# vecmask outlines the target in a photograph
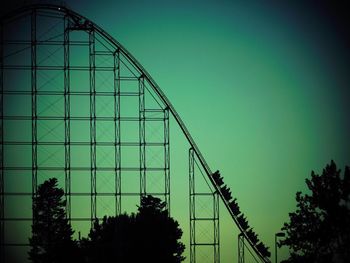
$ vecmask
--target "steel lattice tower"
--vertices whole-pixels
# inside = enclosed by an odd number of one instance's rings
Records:
[[[119,215],[140,200],[143,195],[151,194],[164,200],[170,212],[170,117],[174,120],[182,132],[189,146],[189,208],[190,262],[220,262],[219,203],[221,199],[241,234],[242,240],[249,244],[261,262],[270,262],[268,252],[262,243],[258,243],[233,200],[218,174],[212,172],[187,128],[171,103],[156,83],[143,67],[122,45],[96,24],[64,6],[50,5],[29,5],[2,17],[0,29],[0,164],[0,224],[1,262],[10,262],[11,254],[22,255],[23,262],[26,256],[33,217],[32,212],[32,199],[37,195],[37,186],[49,178],[56,177],[65,193],[67,218],[74,228],[79,227],[88,230],[95,220],[106,215]],[[16,231],[21,231],[23,238],[15,239]],[[197,230],[205,229],[206,240]],[[199,187],[201,181],[205,187]]]
[[[13,246],[27,246],[27,242],[8,242],[4,232],[15,222],[23,222],[29,229],[32,219],[30,201],[36,194],[38,184],[51,177],[57,176],[65,191],[67,215],[72,224],[77,221],[94,221],[105,213],[116,215],[121,213],[125,202],[129,197],[139,198],[148,193],[162,198],[170,208],[169,108],[151,93],[150,88],[145,82],[145,76],[131,62],[127,55],[110,43],[110,40],[89,21],[67,10],[61,11],[61,7],[43,6],[31,6],[3,21],[1,28],[1,135],[1,248]],[[23,191],[6,188],[7,183],[14,177],[20,182],[20,174],[25,174],[25,179],[32,178]],[[8,205],[14,206],[19,204],[28,203],[28,214],[19,213],[8,209]],[[76,214],[77,208],[81,204],[90,210],[89,214]],[[13,74],[21,76],[28,76],[28,82],[16,82]],[[90,189],[79,189],[79,184],[88,184]],[[24,131],[11,135],[16,126]],[[22,27],[24,35],[13,31]],[[16,153],[23,156],[16,160],[12,154]],[[133,134],[123,134],[123,130]],[[129,102],[134,108],[130,111]],[[9,197],[15,198],[10,202]]]

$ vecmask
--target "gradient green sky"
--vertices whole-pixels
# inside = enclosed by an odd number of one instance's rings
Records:
[[[66,1],[67,6],[98,24],[127,48],[153,77],[170,100],[186,124],[212,170],[219,170],[237,198],[243,211],[262,239],[270,247],[273,257],[274,235],[288,218],[288,212],[295,210],[295,191],[305,190],[305,180],[313,169],[318,172],[333,158],[342,170],[345,164],[350,164],[350,120],[348,112],[350,98],[349,85],[349,43],[345,36],[342,14],[336,7],[327,5],[315,6],[311,3],[291,3],[275,1],[131,1]],[[221,208],[222,262],[231,262],[237,258],[236,230],[225,211]],[[187,194],[187,175],[180,175],[172,165],[172,198],[175,212],[180,216],[187,216],[188,210],[181,212],[181,205],[176,205],[176,197]],[[174,127],[172,144],[173,152],[172,159],[187,161],[187,151],[182,152],[183,156],[177,156],[186,146],[179,131]],[[286,257],[286,249],[280,254]]]

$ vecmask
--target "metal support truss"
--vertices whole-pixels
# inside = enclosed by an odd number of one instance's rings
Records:
[[[246,238],[244,236],[241,232],[238,236],[238,263],[244,263],[245,261],[244,249],[245,249],[244,239]]]
[[[4,229],[11,232],[23,222],[27,229],[22,233],[30,233],[30,224],[36,216],[17,208],[15,216],[7,208],[22,203],[27,205],[36,196],[38,184],[50,176],[63,177],[66,199],[67,218],[71,221],[83,221],[93,224],[95,219],[104,215],[119,214],[123,211],[122,198],[137,197],[147,194],[164,197],[170,210],[170,186],[169,113],[178,125],[191,148],[189,157],[190,227],[190,262],[202,261],[196,253],[205,246],[212,250],[213,262],[220,262],[219,241],[219,196],[242,234],[242,249],[247,243],[262,262],[269,263],[269,253],[252,242],[231,210],[230,204],[213,178],[211,170],[181,118],[167,97],[141,64],[115,39],[96,24],[64,6],[33,3],[1,18],[1,49],[0,140],[0,182],[1,258],[6,247],[28,246],[28,243],[12,242],[4,237]],[[164,138],[154,142],[149,139],[148,125],[155,120],[163,123]],[[212,225],[206,229],[213,229],[209,242],[202,242],[197,232],[202,221]],[[209,217],[199,216],[200,208],[197,202],[202,197],[213,202]],[[9,189],[4,182],[13,175],[12,179],[21,174],[28,181],[19,188]],[[152,147],[158,147],[163,154],[156,164],[151,164]],[[12,125],[27,126],[9,138],[7,129]],[[122,114],[125,104],[139,110],[129,116]],[[157,175],[156,182],[163,180],[156,190],[152,189],[152,174]],[[208,187],[198,184],[197,169],[201,173]],[[134,188],[126,190],[129,178],[135,176]],[[26,157],[14,160],[14,152]],[[132,138],[125,139],[130,130],[134,133]],[[129,158],[134,158],[132,164],[124,162]],[[137,98],[137,105],[128,101]],[[3,204],[12,198],[17,200],[11,202]],[[75,182],[85,181],[76,187]],[[86,207],[76,207],[77,203]]]
[[[220,198],[218,193],[214,192],[213,195],[213,218],[214,238],[213,244],[214,248],[214,262],[219,263],[220,261],[220,231],[219,208],[219,204]]]
[[[220,246],[219,242],[220,238],[219,231],[219,197],[216,192],[212,192],[209,187],[210,192],[199,192],[196,188],[196,183],[195,168],[197,164],[196,162],[194,149],[193,151],[192,147],[189,151],[189,180],[190,202],[190,262],[194,263],[198,261],[197,252],[199,247],[207,246],[212,247],[212,254],[213,258],[211,262],[218,263],[220,262]],[[198,238],[197,229],[197,224],[200,222],[212,222],[213,230],[213,235],[211,241],[203,242]],[[208,216],[204,217],[200,215],[197,215],[198,211],[197,204],[197,199],[202,197],[211,197],[213,202],[212,212],[212,216]]]
[[[65,15],[64,22],[64,115],[65,137],[65,185],[66,207],[66,216],[70,222],[71,216],[71,170],[70,168],[71,164],[70,157],[71,159],[70,136],[70,86],[69,51],[69,19]]]
[[[96,186],[96,131],[96,97],[95,74],[95,32],[92,28],[89,33],[89,54],[90,76],[90,145],[91,167],[91,222],[92,226],[97,217],[96,204],[96,197],[97,193]]]
[[[164,153],[165,163],[164,172],[165,180],[164,193],[165,197],[166,207],[169,212],[169,216],[170,214],[170,141],[169,120],[169,109],[167,108],[165,109],[164,110],[164,121],[163,119],[164,125]]]
[[[31,16],[31,98],[32,102],[31,108],[32,112],[32,198],[36,197],[37,187],[37,177],[38,165],[37,156],[38,158],[37,149],[38,142],[37,137],[37,46],[36,39],[37,35],[36,31],[37,23],[36,10],[33,10]],[[35,220],[35,216],[33,213],[33,225]]]
[[[77,232],[104,215],[118,215],[129,209],[134,209],[138,203],[138,197],[148,194],[161,198],[170,214],[170,114],[174,115],[174,110],[155,87],[153,81],[148,74],[122,46],[118,44],[103,30],[87,19],[64,7],[45,5],[31,5],[12,16],[8,16],[1,20],[1,30],[0,63],[1,69],[0,84],[0,220],[1,262],[6,262],[4,250],[8,251],[17,247],[25,247],[22,251],[29,250],[28,238],[24,241],[7,238],[4,233],[5,228],[10,233],[19,227],[25,229],[22,233],[30,233],[31,225],[36,218],[32,211],[31,201],[36,197],[38,186],[50,177],[57,177],[59,187],[64,189],[66,204],[66,217]],[[7,131],[11,127],[25,127],[18,132],[11,134]],[[8,188],[10,180],[22,180],[20,188],[15,184]],[[26,205],[25,209],[6,209],[19,203]],[[21,151],[21,157],[14,161],[13,154]],[[219,231],[214,231],[214,241],[219,239]],[[214,207],[214,218],[218,218],[218,208]],[[218,230],[218,221],[213,221]]]
[[[113,53],[113,75],[114,81],[113,79],[114,92],[113,97],[114,95],[114,130],[115,130],[114,134],[115,166],[115,207],[116,215],[120,215],[122,211],[121,210],[121,153],[120,120],[120,54],[119,50],[115,50],[117,51]]]
[[[147,191],[146,182],[146,154],[145,121],[145,92],[144,79],[142,75],[138,80],[139,88],[139,146],[140,174],[140,197],[141,199],[144,194],[145,196]]]
[[[191,263],[195,263],[196,261],[196,237],[195,232],[196,234],[196,230],[195,217],[196,219],[195,210],[195,204],[196,206],[195,199],[195,189],[194,178],[195,180],[194,173],[194,152],[191,148],[189,151],[189,189],[190,195],[189,193],[190,201],[190,206],[189,210],[190,216],[190,261]]]

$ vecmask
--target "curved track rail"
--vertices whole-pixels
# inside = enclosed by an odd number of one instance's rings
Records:
[[[87,25],[92,28],[108,41],[111,45],[115,47],[115,51],[121,52],[135,67],[139,72],[141,77],[144,77],[154,91],[162,102],[170,111],[182,131],[204,170],[213,187],[220,196],[222,200],[239,230],[248,242],[253,250],[262,262],[270,263],[269,257],[266,253],[262,253],[256,241],[254,242],[248,233],[249,227],[242,227],[242,223],[240,221],[239,214],[233,212],[230,203],[230,197],[228,200],[223,190],[213,177],[213,173],[201,152],[180,116],[170,101],[155,81],[146,70],[133,56],[124,46],[99,26],[85,17],[64,6],[48,4],[36,4],[23,7],[13,11],[1,18],[1,21],[11,20],[12,18],[33,10],[46,10],[61,13],[69,17],[78,25]],[[242,218],[243,214],[241,214]]]

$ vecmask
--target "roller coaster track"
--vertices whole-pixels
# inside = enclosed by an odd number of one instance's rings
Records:
[[[85,26],[87,25],[94,30],[114,47],[116,52],[120,52],[133,64],[140,74],[148,83],[168,110],[169,110],[176,121],[194,152],[204,170],[207,177],[210,181],[216,192],[218,193],[232,218],[241,233],[245,238],[254,252],[262,262],[270,262],[269,258],[270,254],[263,243],[258,243],[256,237],[255,240],[248,234],[250,228],[247,224],[244,228],[241,220],[244,216],[239,212],[234,212],[232,208],[232,203],[236,200],[230,201],[231,198],[227,198],[227,191],[220,187],[223,183],[219,184],[217,179],[213,178],[213,173],[200,150],[180,116],[170,101],[155,81],[146,70],[133,56],[126,48],[99,26],[94,23],[85,17],[64,6],[48,4],[36,4],[23,7],[8,14],[1,19],[2,21],[10,19],[19,14],[35,10],[43,10],[62,13],[70,18],[75,22],[77,26]]]

